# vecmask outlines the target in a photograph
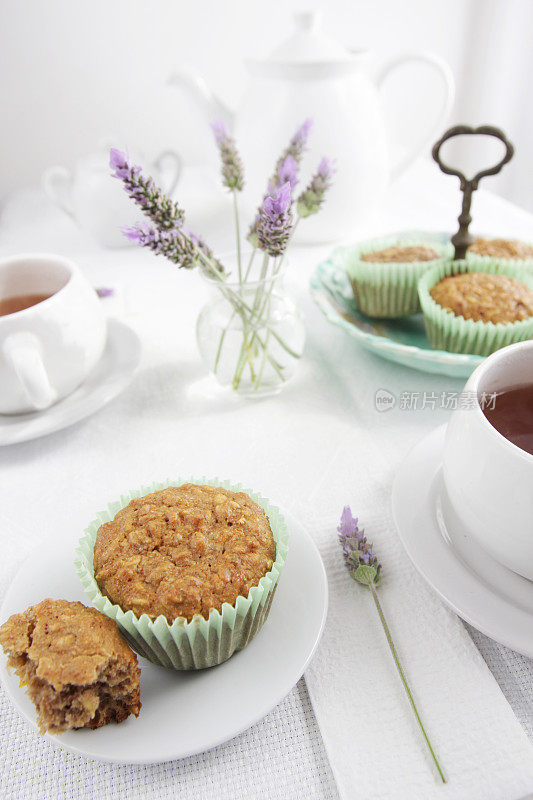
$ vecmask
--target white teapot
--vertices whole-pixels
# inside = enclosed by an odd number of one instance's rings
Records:
[[[301,191],[323,155],[335,159],[337,172],[326,202],[320,213],[298,228],[299,239],[303,236],[309,241],[328,241],[360,233],[376,210],[390,180],[396,178],[434,138],[450,109],[454,93],[453,77],[447,64],[435,55],[423,52],[410,52],[394,58],[381,68],[376,85],[361,68],[365,51],[352,53],[320,31],[320,16],[316,11],[295,14],[295,32],[264,61],[250,60],[246,65],[254,79],[237,114],[233,115],[211,92],[202,78],[186,69],[180,69],[168,81],[183,88],[204,106],[209,121],[220,117],[231,127],[244,160],[246,177],[245,204],[250,214],[260,201],[277,158],[296,128],[309,116],[314,123],[297,192]],[[398,163],[390,165],[385,127],[378,88],[398,66],[410,61],[419,62],[429,66],[443,83],[442,104],[435,119],[430,120],[422,136],[415,135],[409,152],[403,154]]]
[[[103,139],[97,152],[81,158],[72,172],[64,166],[51,166],[43,173],[42,180],[43,189],[51,200],[70,216],[99,243],[106,247],[124,247],[131,243],[125,238],[120,229],[139,220],[142,216],[125,193],[120,181],[112,178],[109,163],[109,141]],[[143,156],[137,153],[130,154],[132,162],[140,165],[168,194],[172,194],[179,180],[182,162],[178,154],[172,151],[165,151],[151,164],[147,164]]]

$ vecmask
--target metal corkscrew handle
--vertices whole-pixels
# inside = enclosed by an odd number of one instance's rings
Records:
[[[459,228],[457,232],[451,239],[455,249],[454,259],[463,259],[469,246],[473,243],[474,238],[469,232],[469,226],[472,220],[470,213],[473,192],[478,189],[479,181],[484,177],[499,173],[503,166],[510,161],[514,153],[514,148],[501,129],[487,125],[476,127],[457,125],[446,131],[439,141],[434,144],[432,151],[432,156],[444,173],[457,176],[460,180],[460,188],[463,193],[462,208],[458,218]],[[473,134],[488,135],[497,138],[505,145],[506,151],[502,159],[493,167],[479,171],[473,178],[469,179],[460,171],[445,164],[440,157],[440,150],[444,142],[456,136]]]

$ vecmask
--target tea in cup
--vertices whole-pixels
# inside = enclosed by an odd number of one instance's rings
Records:
[[[65,258],[54,255],[28,254],[0,259],[0,413],[13,414],[45,409],[70,393],[82,383],[101,357],[106,340],[106,324],[100,302],[94,290],[74,263]]]

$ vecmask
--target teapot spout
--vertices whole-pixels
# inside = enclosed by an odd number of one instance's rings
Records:
[[[219,100],[211,90],[202,76],[191,70],[186,67],[181,67],[166,80],[168,85],[180,87],[203,111],[208,121],[212,122],[220,118],[227,125],[230,130],[233,128],[234,120],[234,114],[223,102]]]

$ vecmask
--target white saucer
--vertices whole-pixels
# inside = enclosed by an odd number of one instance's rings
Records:
[[[140,657],[142,709],[137,719],[131,717],[119,725],[111,724],[96,730],[80,730],[48,737],[50,741],[71,751],[116,763],[157,763],[177,759],[205,751],[234,737],[264,717],[292,688],[304,672],[318,644],[326,618],[328,593],[326,576],[320,555],[310,537],[293,516],[284,514],[290,533],[289,555],[267,621],[252,642],[222,665],[197,672],[182,673],[156,666]],[[69,537],[40,546],[27,560],[10,586],[0,612],[0,622],[47,597],[87,601],[72,564],[79,533],[71,531]],[[6,659],[3,655],[0,659],[0,677],[5,688],[21,713],[35,726],[35,709],[14,673],[7,673]]]
[[[393,484],[392,499],[393,514],[400,538],[415,567],[439,595],[460,617],[485,634],[512,649],[533,658],[533,583],[500,565],[475,542],[453,513],[444,488],[441,466],[445,429],[443,425],[427,436],[412,449],[400,468]]]
[[[64,399],[44,411],[17,415],[0,415],[0,446],[18,443],[34,439],[55,432],[71,425],[87,417],[97,411],[120,393],[130,382],[140,360],[141,346],[138,336],[130,327],[115,319],[109,319],[107,344],[101,359],[82,385]]]

